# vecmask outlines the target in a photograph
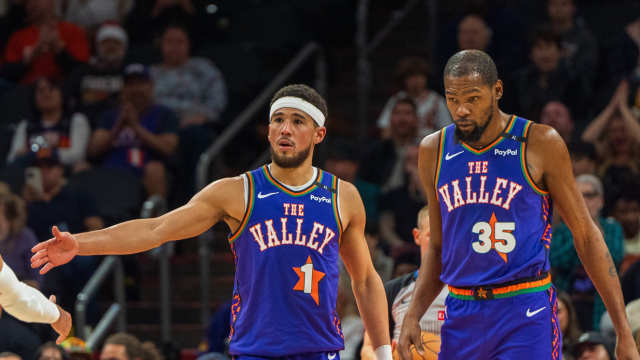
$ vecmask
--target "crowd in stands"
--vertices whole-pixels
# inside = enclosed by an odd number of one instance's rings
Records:
[[[196,192],[195,170],[200,156],[228,121],[224,115],[231,98],[226,84],[235,80],[225,76],[211,58],[196,56],[195,48],[206,43],[206,25],[198,0],[8,0],[0,2],[0,96],[4,103],[17,107],[18,118],[3,126],[12,131],[1,148],[0,195],[0,253],[20,278],[47,293],[57,293],[61,307],[72,308],[76,295],[99,263],[96,257],[79,257],[44,278],[28,266],[31,246],[50,237],[51,225],[72,233],[98,229],[138,215],[135,198],[132,209],[113,206],[98,187],[112,186],[112,192],[141,193],[140,199],[156,194],[178,205]],[[568,145],[578,188],[594,221],[599,225],[619,274],[634,336],[640,341],[640,90],[640,16],[630,22],[605,45],[598,44],[587,23],[579,15],[579,0],[546,0],[544,17],[524,36],[514,37],[486,11],[469,11],[456,20],[455,50],[482,49],[495,58],[506,91],[500,107],[507,112],[554,127]],[[375,105],[379,115],[370,121],[372,135],[363,146],[339,134],[329,136],[319,166],[356,185],[364,201],[367,217],[366,237],[374,264],[384,282],[415,271],[420,266],[420,250],[416,238],[424,230],[414,222],[426,199],[418,174],[418,147],[420,139],[452,123],[440,83],[434,81],[450,53],[430,61],[410,53],[398,55],[394,84],[389,84],[388,100]],[[550,254],[553,282],[558,290],[560,328],[563,334],[565,359],[578,359],[585,352],[598,353],[598,359],[613,359],[614,339],[606,310],[575,251],[571,232],[556,213]],[[4,314],[0,319],[0,360],[48,360],[89,359],[87,350],[75,350],[46,342],[53,337],[45,328],[26,326]],[[340,284],[339,307],[346,346],[341,359],[359,359],[364,330],[348,284]],[[100,357],[111,360],[162,359],[157,349],[126,334],[115,334],[105,341]],[[230,303],[222,306],[212,319],[207,341],[210,359],[225,358]],[[104,184],[105,172],[125,181]],[[97,178],[104,182],[87,182]]]

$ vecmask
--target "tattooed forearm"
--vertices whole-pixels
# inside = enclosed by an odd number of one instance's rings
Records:
[[[611,277],[617,277],[617,273],[616,268],[610,253],[607,249],[606,253],[606,257],[608,265],[608,272]]]

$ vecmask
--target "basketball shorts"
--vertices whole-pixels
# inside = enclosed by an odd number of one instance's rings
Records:
[[[240,355],[231,357],[234,360],[340,360],[339,352],[318,352],[316,353],[308,353],[292,355],[281,357],[266,357],[247,355]]]
[[[441,332],[441,347],[438,359],[453,359],[504,360],[515,359],[522,360],[561,359],[562,340],[557,317],[556,289],[550,286],[547,290],[516,295],[510,297],[486,300],[472,300],[456,298],[450,295],[446,300],[445,320]]]

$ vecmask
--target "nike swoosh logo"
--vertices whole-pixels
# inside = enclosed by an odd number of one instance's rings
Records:
[[[266,198],[273,195],[280,193],[278,192],[274,192],[263,194],[260,192],[258,194],[258,198],[261,199]]]
[[[526,312],[526,316],[529,317],[531,317],[535,315],[545,309],[547,307],[543,307],[534,311],[530,311],[529,307]]]
[[[445,156],[445,160],[447,160],[447,161],[463,153],[465,151],[462,151],[452,154],[447,153]]]
[[[329,355],[328,353],[328,358],[329,360],[333,360],[336,356],[336,354],[334,353],[330,353]]]

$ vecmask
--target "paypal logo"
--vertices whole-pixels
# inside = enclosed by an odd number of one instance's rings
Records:
[[[310,198],[311,200],[319,202],[324,202],[328,204],[331,204],[331,199],[324,196],[321,197],[315,196],[312,194],[311,193]]]
[[[516,149],[505,149],[507,150],[494,149],[494,155],[497,155],[505,157],[510,155],[515,156],[519,155],[518,154],[518,150]]]

